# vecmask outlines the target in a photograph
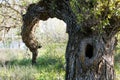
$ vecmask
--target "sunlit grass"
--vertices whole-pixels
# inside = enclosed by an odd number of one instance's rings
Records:
[[[40,49],[39,50],[39,55],[37,59],[37,64],[35,65],[31,65],[31,53],[28,51],[14,50],[13,49],[11,53],[11,50],[3,50],[1,54],[0,52],[0,55],[3,55],[0,58],[1,59],[0,62],[0,80],[64,80],[65,78],[65,55],[66,43],[47,43],[49,44],[44,44],[42,48]],[[120,80],[120,50],[117,46],[116,50],[115,59],[115,66],[116,80]],[[3,63],[1,62],[2,60],[3,62]]]
[[[120,37],[119,32],[116,36],[118,40],[117,45],[116,47],[114,57],[115,55],[115,60],[114,58],[115,64],[114,68],[115,70],[115,75],[116,79],[114,80],[120,80]]]
[[[37,64],[35,65],[31,65],[31,54],[29,52],[29,50],[27,54],[30,54],[29,56],[26,57],[24,54],[24,52],[21,52],[17,51],[17,53],[13,53],[13,55],[11,52],[11,55],[15,57],[14,58],[7,60],[7,62],[3,65],[1,65],[0,70],[0,80],[64,80],[65,74],[65,60],[64,55],[65,57],[65,52],[66,44],[64,43],[49,43],[51,44],[44,45],[39,51],[39,57],[37,59]],[[18,54],[19,55],[15,56],[14,55]],[[20,58],[16,58],[18,57],[20,56]],[[10,54],[10,50],[9,53]]]
[[[120,45],[118,44],[115,51],[115,68],[114,66],[116,77],[115,75],[116,79],[114,80],[120,80]]]

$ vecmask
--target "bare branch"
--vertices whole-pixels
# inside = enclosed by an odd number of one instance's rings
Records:
[[[0,5],[5,7],[9,8],[14,11],[18,14],[21,15],[21,13],[17,10],[12,7],[13,6],[7,5],[0,3]]]

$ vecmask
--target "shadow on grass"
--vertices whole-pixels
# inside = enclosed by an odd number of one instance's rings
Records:
[[[31,65],[31,60],[29,59],[23,59],[19,60],[15,59],[16,60],[12,60],[7,63],[7,66],[17,66],[15,65],[22,66],[27,66]]]
[[[64,68],[64,64],[65,64],[63,60],[63,59],[56,57],[42,56],[37,58],[37,63],[34,65],[32,65],[31,60],[32,59],[28,59],[24,58],[26,59],[16,60],[18,59],[10,61],[5,65],[8,66],[23,66],[27,67],[28,66],[32,66],[36,68],[39,69],[58,69],[56,70],[63,69]]]

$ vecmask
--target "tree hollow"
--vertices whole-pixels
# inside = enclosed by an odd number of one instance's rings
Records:
[[[85,50],[85,56],[89,58],[90,60],[93,56],[93,51],[94,49],[92,45],[88,44],[87,43]]]

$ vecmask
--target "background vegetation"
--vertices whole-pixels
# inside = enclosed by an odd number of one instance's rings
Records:
[[[36,30],[36,34],[35,34],[39,41],[42,45],[42,47],[43,48],[39,49],[39,55],[37,59],[37,64],[33,66],[31,64],[31,52],[29,52],[29,51],[22,42],[20,33],[22,24],[21,14],[25,13],[26,6],[31,3],[37,2],[37,0],[0,0],[0,80],[64,80],[65,76],[65,53],[67,42],[67,34],[65,33],[66,29],[65,24],[64,22],[59,20],[55,18],[54,19],[50,19],[47,21],[41,21],[35,26],[38,26]],[[119,32],[116,36],[118,39],[118,44],[116,48],[115,61],[116,80],[120,80],[120,34]]]

